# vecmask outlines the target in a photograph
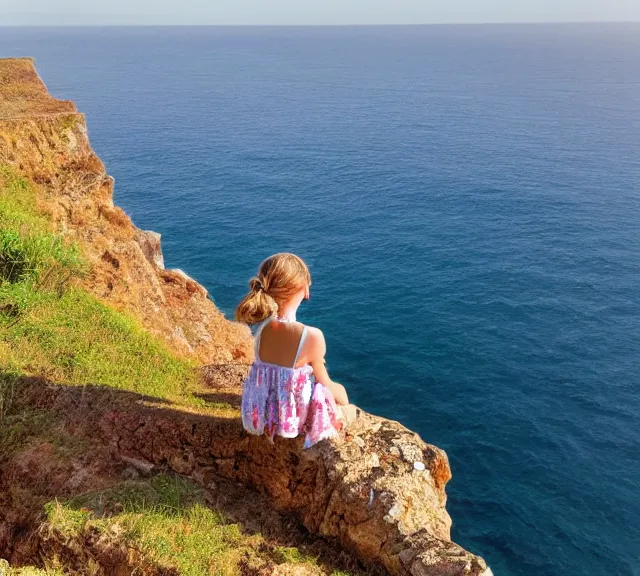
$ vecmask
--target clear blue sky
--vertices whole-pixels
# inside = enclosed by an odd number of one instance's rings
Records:
[[[0,25],[25,24],[167,24],[261,24],[278,25],[301,24],[413,24],[436,23],[523,22],[600,21],[640,21],[640,0],[0,0]]]

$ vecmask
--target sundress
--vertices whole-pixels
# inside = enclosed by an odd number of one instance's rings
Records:
[[[255,360],[243,385],[242,404],[241,410],[243,427],[250,433],[258,435],[265,435],[272,440],[277,435],[287,438],[292,438],[305,434],[304,448],[309,448],[322,440],[336,436],[342,425],[339,410],[332,395],[323,384],[315,380],[312,367],[308,365],[295,368],[298,357],[307,334],[307,327],[304,326],[292,368],[264,362],[259,357],[259,348],[262,329],[276,318],[270,317],[258,326],[255,338]]]

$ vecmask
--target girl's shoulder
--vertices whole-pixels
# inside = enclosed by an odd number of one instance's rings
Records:
[[[294,323],[302,327],[301,329],[307,332],[307,338],[324,338],[323,332],[319,328],[299,322]]]
[[[304,344],[305,354],[312,357],[318,356],[323,357],[326,352],[326,345],[324,335],[320,329],[316,327],[306,325],[302,330],[306,330],[306,335]]]

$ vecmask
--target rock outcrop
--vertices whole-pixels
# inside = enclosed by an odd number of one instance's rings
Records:
[[[302,440],[276,437],[275,442],[245,433],[237,416],[229,413],[217,416],[193,414],[180,407],[112,389],[88,386],[81,389],[34,381],[23,386],[21,396],[16,402],[63,416],[65,430],[93,447],[88,451],[101,457],[85,459],[82,467],[66,465],[69,470],[43,464],[47,450],[52,448],[47,442],[15,457],[8,465],[14,475],[23,468],[24,472],[14,479],[24,489],[32,482],[63,491],[87,480],[87,471],[109,468],[107,463],[119,461],[145,476],[169,469],[188,477],[214,492],[222,482],[230,480],[258,490],[275,510],[297,517],[310,533],[328,538],[359,557],[367,565],[382,565],[389,574],[401,576],[491,576],[485,561],[450,541],[451,520],[446,510],[445,484],[451,477],[447,456],[441,449],[423,442],[419,436],[395,422],[362,413],[339,440],[323,442],[308,450],[302,450]],[[211,399],[239,404],[240,392],[234,387],[223,389],[211,389]]]
[[[310,450],[302,451],[300,442],[277,438],[273,445],[263,438],[244,434],[237,419],[221,422],[189,416],[178,417],[174,414],[160,417],[152,409],[151,413],[114,411],[100,419],[103,432],[116,446],[120,453],[139,462],[168,467],[181,474],[189,475],[205,487],[217,477],[230,478],[252,486],[267,494],[272,505],[279,511],[296,513],[310,532],[337,539],[343,547],[355,553],[366,563],[381,563],[391,574],[432,575],[489,575],[483,560],[467,552],[450,540],[450,519],[445,509],[446,497],[443,486],[451,476],[446,455],[442,450],[424,443],[418,436],[394,422],[363,414],[340,442],[325,442]]]
[[[296,515],[310,532],[334,540],[367,563],[382,565],[390,574],[408,576],[490,576],[485,561],[450,541],[451,520],[446,511],[445,485],[451,476],[447,455],[398,423],[363,413],[336,441],[326,441],[305,452],[299,440],[276,439],[275,443],[244,433],[236,413],[220,416],[193,414],[183,408],[118,391],[88,386],[82,389],[35,382],[25,387],[20,402],[64,415],[69,430],[95,444],[108,457],[127,464],[145,475],[166,467],[209,488],[221,479],[239,482],[262,492],[277,511]],[[113,182],[89,145],[84,118],[71,103],[51,99],[29,59],[0,61],[0,164],[10,164],[39,185],[39,200],[58,230],[78,243],[89,260],[89,273],[81,280],[86,289],[108,304],[136,315],[148,330],[160,336],[177,352],[212,365],[203,371],[211,387],[204,401],[238,404],[240,384],[252,351],[248,330],[224,318],[208,297],[204,288],[180,270],[164,270],[158,234],[140,231],[112,201]],[[47,470],[29,472],[43,480]],[[0,535],[14,532],[0,526]],[[65,482],[62,472],[57,481]]]
[[[161,236],[159,233],[152,231],[145,231],[139,230],[136,239],[148,261],[156,268],[162,270],[165,268],[163,255],[161,247]]]

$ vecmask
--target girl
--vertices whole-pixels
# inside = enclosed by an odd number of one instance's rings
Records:
[[[250,292],[242,300],[236,309],[236,320],[251,325],[257,324],[255,335],[255,359],[250,372],[243,385],[242,406],[243,427],[252,434],[266,434],[272,441],[276,434],[290,439],[305,432],[305,449],[323,439],[335,436],[345,422],[355,417],[355,407],[350,405],[345,388],[329,378],[324,361],[326,346],[323,334],[319,329],[296,322],[296,312],[302,301],[308,299],[311,280],[308,268],[301,258],[291,253],[278,253],[261,262],[257,275],[249,281]]]

